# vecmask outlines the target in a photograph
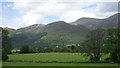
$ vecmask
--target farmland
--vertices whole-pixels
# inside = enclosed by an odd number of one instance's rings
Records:
[[[14,61],[43,61],[50,62],[54,61],[63,62],[68,62],[77,61],[75,62],[80,61],[82,61],[80,62],[85,61],[89,61],[89,57],[80,56],[82,55],[78,53],[34,53],[32,54],[17,54],[9,55],[9,60]]]
[[[89,61],[89,57],[87,56],[85,55],[87,54],[75,53],[33,53],[29,54],[17,54],[7,55],[9,56],[9,60],[12,61],[34,61],[32,62],[37,61],[50,62],[56,62],[54,61],[59,62],[85,62]],[[109,56],[109,55],[104,54],[101,58],[101,60],[103,60]]]
[[[117,66],[117,64],[103,63],[85,63],[90,61],[88,56],[85,55],[87,54],[75,53],[32,53],[30,54],[14,54],[8,55],[9,57],[9,61],[11,62],[3,62],[3,65],[6,66]],[[110,56],[107,54],[103,54],[102,58],[101,56],[101,61],[103,61],[106,57]]]

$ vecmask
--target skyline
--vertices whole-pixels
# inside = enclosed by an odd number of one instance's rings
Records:
[[[56,21],[64,21],[68,23],[75,21],[83,17],[97,18],[101,19],[106,18],[116,13],[118,13],[118,2],[83,2],[74,2],[74,0],[70,0],[68,3],[68,1],[56,0],[50,1],[52,0],[41,1],[39,0],[39,2],[33,2],[33,0],[25,0],[27,1],[21,0],[21,2],[17,2],[16,0],[5,0],[0,3],[0,4],[2,7],[1,9],[0,7],[1,12],[0,10],[0,21],[2,21],[2,24],[0,24],[0,27],[8,27],[17,29],[23,27],[24,27],[35,24],[47,24]]]

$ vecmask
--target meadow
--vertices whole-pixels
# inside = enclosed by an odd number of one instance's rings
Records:
[[[118,66],[118,64],[114,64],[106,63],[40,63],[26,62],[3,62],[3,66]]]
[[[117,64],[103,63],[89,63],[90,61],[88,56],[85,55],[87,54],[75,53],[32,53],[28,54],[12,54],[8,55],[9,57],[9,62],[3,62],[3,66],[117,66]],[[102,61],[110,55],[107,54],[103,54],[102,58],[101,56],[101,61]]]
[[[41,62],[82,62],[89,61],[89,57],[82,55],[79,53],[33,53],[29,54],[16,54],[8,55],[9,57],[9,61],[29,61],[38,62],[36,61]]]

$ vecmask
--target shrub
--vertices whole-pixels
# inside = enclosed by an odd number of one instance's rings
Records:
[[[29,53],[30,50],[28,45],[23,45],[20,50],[20,53]]]
[[[111,62],[111,58],[109,57],[110,58],[105,58],[105,62],[110,63]]]
[[[8,59],[7,53],[4,51],[2,51],[2,61],[7,61]]]

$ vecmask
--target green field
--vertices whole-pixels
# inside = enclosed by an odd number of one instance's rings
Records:
[[[9,56],[9,60],[12,61],[35,61],[48,62],[53,62],[51,61],[56,62],[54,61],[59,62],[85,62],[89,61],[89,57],[87,56],[84,55],[86,54],[82,55],[79,53],[33,53],[31,54],[17,54],[7,55]],[[105,60],[103,59],[109,56],[104,54],[101,58],[101,60]]]
[[[19,61],[17,60],[22,61],[44,61],[49,62],[56,61],[61,62],[65,62],[78,61],[82,61],[80,62],[85,61],[89,61],[89,57],[83,56],[79,53],[34,53],[32,54],[17,54],[9,55],[9,60],[15,61]]]
[[[103,66],[115,66],[118,64],[103,63],[82,63],[85,62],[90,62],[89,57],[84,55],[82,55],[79,53],[33,53],[31,54],[14,54],[8,55],[9,57],[9,61],[12,61],[10,62],[3,62],[3,65],[6,66],[100,66],[98,65]],[[105,59],[105,58],[109,56],[110,55],[104,54],[103,55],[101,58],[101,61]]]
[[[118,66],[118,64],[114,64],[106,63],[39,63],[25,62],[3,62],[3,66]]]

